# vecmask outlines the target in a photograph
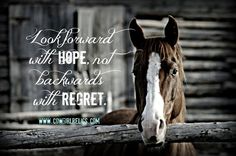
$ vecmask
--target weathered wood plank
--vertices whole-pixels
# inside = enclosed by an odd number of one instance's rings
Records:
[[[226,63],[222,61],[214,61],[192,60],[187,60],[185,61],[184,62],[184,67],[185,71],[202,70],[200,71],[211,70],[209,71],[225,70],[229,69],[229,65]]]
[[[97,126],[78,128],[54,129],[40,130],[18,131],[0,131],[0,149],[6,149],[35,148],[48,147],[69,146],[93,144],[110,143],[114,143],[141,142],[141,136],[137,128],[137,125],[115,125],[111,126]],[[236,141],[236,122],[223,122],[221,123],[205,123],[183,124],[177,124],[169,125],[166,136],[166,142],[203,142],[205,141],[210,142],[222,141],[220,142],[231,141]]]
[[[9,73],[8,68],[0,68],[0,74],[1,72],[0,77],[2,79],[8,79]]]
[[[232,33],[232,31],[218,30],[197,29],[181,29],[181,28],[179,29],[180,35],[180,40],[204,40],[221,41],[221,42],[224,41],[224,42],[229,41],[233,42],[236,38]],[[158,29],[156,28],[144,28],[143,30],[146,37],[160,36],[164,36],[164,33],[163,28]]]
[[[232,88],[230,88],[227,86],[219,84],[193,84],[187,84],[185,87],[185,95],[188,97],[192,97],[209,96],[213,96],[213,97],[217,96],[222,97],[233,96],[236,90],[236,89]]]
[[[178,26],[179,28],[183,28],[202,29],[230,29],[234,28],[234,25],[232,23],[228,22],[210,21],[198,21],[194,20],[194,21],[189,20],[185,20],[178,18],[177,17]],[[163,29],[168,20],[167,18],[163,18],[162,20],[158,20],[142,19],[138,19],[138,24],[144,28],[158,28]]]
[[[236,64],[236,58],[227,58],[226,61],[227,63],[232,64],[230,65]]]
[[[198,71],[200,72],[194,71],[196,72],[185,72],[186,78],[186,82],[190,84],[201,83],[199,84],[209,83],[207,84],[212,83],[221,83],[231,79],[232,78],[230,74],[228,72],[216,71],[218,72],[212,71]]]
[[[187,114],[186,119],[186,121],[191,123],[191,122],[195,123],[193,122],[217,122],[215,121],[219,122],[234,121],[236,121],[236,115],[234,114],[208,114],[204,115],[200,114]]]
[[[187,108],[192,109],[197,109],[202,108],[202,109],[219,108],[229,108],[227,109],[235,108],[236,106],[236,99],[234,98],[227,98],[211,97],[194,98],[187,97],[189,98],[186,98],[186,104]]]
[[[8,18],[7,15],[8,14],[0,14],[0,22],[3,23],[7,23]]]
[[[156,1],[152,0],[146,0],[145,2],[141,1],[132,0],[128,1],[124,0],[88,0],[90,1],[84,0],[76,0],[70,1],[66,0],[60,1],[62,0],[21,0],[22,3],[29,3],[33,4],[42,2],[43,3],[47,3],[56,4],[61,2],[62,3],[72,3],[72,2],[76,4],[92,3],[99,4],[126,4],[141,5],[145,4],[150,6],[161,5],[169,5],[173,6],[178,5],[183,1],[179,0],[171,0],[167,1],[163,0]],[[197,1],[186,1],[182,3],[182,5],[187,6],[197,6],[195,7],[208,5],[210,6],[217,7],[222,6],[220,7],[232,6],[232,5],[234,1],[232,0],[227,0],[223,2],[219,0],[212,1],[208,1],[201,0]],[[8,0],[4,2],[7,3],[16,3],[20,1],[18,0]],[[135,2],[137,3],[134,3]]]
[[[4,92],[9,91],[10,87],[10,85],[8,81],[9,80],[3,79],[0,81],[0,92]]]
[[[222,49],[210,48],[212,49],[197,49],[191,48],[193,49],[183,49],[182,54],[183,52],[184,56],[191,59],[192,58],[203,59],[201,58],[206,59],[210,59],[208,60],[217,59],[222,59],[220,60],[231,57],[236,57],[236,53],[232,50]]]
[[[6,54],[6,53],[8,50],[8,45],[4,43],[0,43],[0,54]]]
[[[219,109],[213,107],[211,108],[206,109],[202,108],[190,109],[188,107],[187,112],[187,114],[194,115],[198,115],[200,114],[206,116],[211,115],[215,115],[217,117],[219,115],[220,115],[228,117],[228,115],[230,116],[234,114],[236,114],[236,110],[231,108],[232,109],[228,108],[229,109],[225,108]],[[235,119],[232,120],[235,120],[236,120],[236,116],[235,115]],[[217,121],[219,120],[214,120]],[[231,121],[231,120],[227,120],[230,121]]]
[[[7,56],[2,56],[1,54],[0,59],[0,67],[8,67],[8,60]]]
[[[235,43],[230,42],[214,41],[205,41],[201,40],[197,41],[183,40],[181,42],[180,40],[180,45],[184,48],[194,48],[192,47],[197,48],[227,48],[225,49],[230,48],[235,49],[236,47]]]
[[[3,33],[8,33],[8,27],[7,23],[1,23],[0,26],[0,32]],[[7,39],[8,39],[8,38],[7,37]]]
[[[1,93],[1,103],[2,107],[3,105],[7,106],[6,111],[8,108],[7,104],[8,105],[10,101],[10,99],[8,93],[8,92],[4,93]],[[1,110],[0,108],[0,112],[4,112],[6,110]]]
[[[148,18],[151,19],[158,19],[162,17],[165,17],[171,14],[171,15],[175,15],[175,17],[181,17],[185,19],[192,20],[213,20],[228,21],[232,21],[236,19],[236,14],[227,10],[222,9],[221,11],[223,11],[221,13],[217,12],[210,12],[202,11],[202,12],[198,9],[192,9],[191,7],[191,10],[179,7],[172,7],[168,6],[161,8],[155,7],[152,9],[151,9],[147,7],[136,6],[138,7],[133,7],[134,11],[137,15],[136,17],[142,19]],[[205,6],[205,9],[209,8],[209,6]]]
[[[7,44],[8,39],[8,35],[7,31],[5,32],[0,32],[1,33],[0,36],[0,42],[3,43]]]

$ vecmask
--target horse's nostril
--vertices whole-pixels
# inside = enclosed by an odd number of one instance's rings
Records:
[[[160,124],[159,129],[163,129],[164,127],[164,122],[161,118],[160,120]]]
[[[157,142],[157,140],[156,136],[152,136],[152,138],[151,136],[149,140],[152,142]]]

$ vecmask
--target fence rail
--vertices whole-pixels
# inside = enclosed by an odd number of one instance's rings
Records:
[[[0,131],[0,149],[30,149],[37,148],[70,146],[85,145],[90,144],[113,143],[141,142],[142,140],[139,132],[136,125],[117,125],[107,126],[95,125],[97,126],[85,127],[74,127],[70,128],[50,129],[37,130],[19,131]],[[214,122],[212,123],[193,123],[177,124],[169,125],[167,130],[166,141],[169,142],[236,142],[236,122]]]

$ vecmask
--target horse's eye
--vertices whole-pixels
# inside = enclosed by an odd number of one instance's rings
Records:
[[[170,73],[172,76],[176,76],[176,75],[178,71],[176,68],[172,68],[174,69],[170,69]]]

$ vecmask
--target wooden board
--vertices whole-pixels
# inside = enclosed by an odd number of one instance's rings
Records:
[[[91,144],[114,143],[122,143],[143,142],[139,131],[138,130],[137,125],[114,125],[112,126],[95,126],[78,128],[74,127],[68,128],[66,130],[62,128],[60,129],[31,130],[25,131],[1,131],[0,135],[1,139],[0,145],[0,149],[27,149],[51,147],[56,147],[86,145]],[[236,122],[215,122],[213,123],[203,123],[181,124],[173,124],[169,125],[167,130],[166,137],[166,142],[214,142],[219,141],[223,142],[232,141],[236,141]]]

